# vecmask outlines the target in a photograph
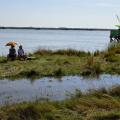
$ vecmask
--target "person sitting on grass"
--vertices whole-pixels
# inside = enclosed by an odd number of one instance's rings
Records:
[[[25,60],[26,58],[26,56],[23,49],[22,45],[20,45],[18,51],[18,59],[21,60],[21,59]]]
[[[16,50],[14,46],[11,46],[10,50],[9,48],[9,53],[7,57],[7,60],[11,59],[9,60],[15,60],[16,58]]]

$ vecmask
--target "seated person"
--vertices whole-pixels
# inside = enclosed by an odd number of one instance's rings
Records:
[[[24,49],[23,51],[22,45],[20,45],[18,51],[18,57],[20,60],[23,59],[25,60],[26,59],[26,55],[24,53]]]
[[[8,61],[10,59],[11,60],[15,60],[16,58],[16,51],[14,46],[11,46],[10,50],[9,48],[9,53],[7,57]]]

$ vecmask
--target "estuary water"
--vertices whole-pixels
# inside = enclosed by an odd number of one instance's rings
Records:
[[[90,90],[104,88],[108,89],[114,86],[119,85],[120,85],[120,76],[114,75],[102,75],[98,78],[94,78],[90,79],[84,78],[80,76],[65,76],[61,78],[46,77],[36,80],[23,79],[17,80],[10,80],[6,79],[4,80],[0,80],[0,104],[16,103],[19,102],[26,101],[43,100],[47,99],[52,100],[60,100],[69,99],[71,96],[71,94],[75,96],[76,90],[80,90],[83,92],[87,92]]]
[[[102,75],[97,79],[92,79],[92,80],[84,78],[80,76],[65,76],[61,78],[53,78],[47,77],[36,80],[30,80],[26,79],[14,80],[4,79],[6,80],[0,80],[0,104],[13,103],[25,101],[33,101],[39,99],[61,100],[63,100],[69,98],[71,94],[75,94],[76,89],[78,89],[82,91],[82,92],[86,92],[90,89],[98,89],[103,87],[108,88],[109,88],[115,85],[120,85],[120,76]],[[0,33],[0,55],[7,55],[8,53],[9,47],[6,47],[5,44],[10,41],[16,41],[18,44],[17,49],[20,44],[22,44],[24,48],[26,53],[32,52],[40,48],[43,49],[49,49],[53,50],[62,49],[72,49],[88,51],[92,52],[96,50],[102,50],[106,49],[109,43],[109,41],[110,31],[102,31],[72,30],[16,30],[6,29],[2,30],[1,28]]]
[[[0,32],[0,55],[5,55],[8,53],[9,47],[6,47],[5,44],[10,41],[15,41],[19,44],[18,45],[22,44],[26,52],[26,53],[35,51],[36,50],[39,48],[46,49],[50,49],[54,50],[59,49],[74,49],[79,50],[90,51],[92,52],[96,50],[101,50],[105,49],[108,45],[109,41],[110,31],[98,31],[80,30],[23,30],[1,29]],[[17,47],[18,49],[18,46]]]

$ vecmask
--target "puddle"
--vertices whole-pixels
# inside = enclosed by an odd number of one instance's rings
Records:
[[[42,78],[38,80],[31,81],[31,80],[24,79],[18,80],[10,80],[6,79],[4,80],[0,80],[0,104],[17,103],[17,102],[28,101],[32,101],[37,99],[41,99],[41,100],[45,99],[54,100],[63,100],[69,98],[70,98],[69,93],[74,94],[77,88],[83,92],[86,92],[91,89],[107,88],[109,88],[115,85],[120,85],[120,76],[114,75],[102,75],[98,78],[100,79],[89,79],[78,76],[65,76],[61,78],[53,78],[48,77]]]

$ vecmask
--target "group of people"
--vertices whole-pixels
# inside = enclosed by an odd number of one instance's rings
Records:
[[[19,60],[20,59],[21,61],[21,59],[25,59],[25,55],[22,45],[20,45],[18,51],[16,52],[15,46],[11,46],[10,50],[9,48],[9,53],[7,57],[8,60],[15,60],[17,56]]]

